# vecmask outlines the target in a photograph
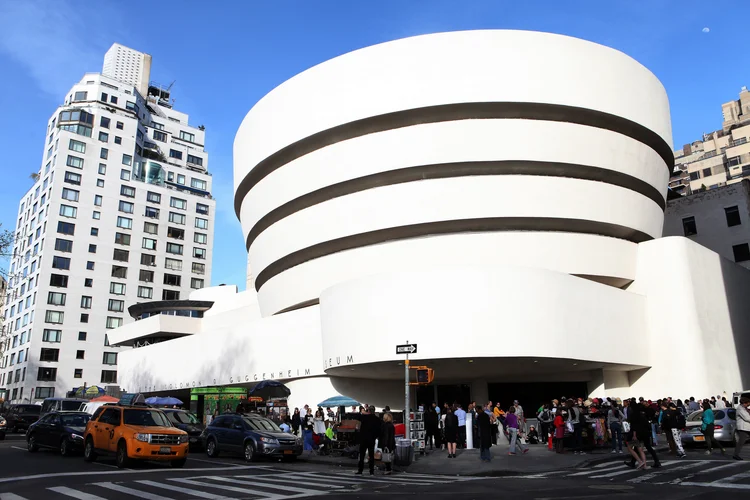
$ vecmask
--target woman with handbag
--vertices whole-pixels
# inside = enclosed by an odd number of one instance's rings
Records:
[[[385,474],[390,476],[393,459],[393,455],[396,447],[395,440],[395,428],[393,422],[393,416],[389,413],[385,413],[383,416],[383,421],[379,438],[379,444],[382,450],[381,455],[381,460],[385,465],[386,469]]]

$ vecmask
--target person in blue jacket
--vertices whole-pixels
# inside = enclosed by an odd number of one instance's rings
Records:
[[[712,454],[712,445],[714,445],[720,449],[722,454],[725,454],[725,450],[721,444],[717,442],[714,436],[715,420],[714,412],[710,404],[707,400],[704,400],[702,405],[703,409],[701,431],[705,437],[705,440],[708,448],[705,453],[708,455]]]

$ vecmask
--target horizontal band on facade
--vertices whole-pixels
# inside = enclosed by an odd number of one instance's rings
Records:
[[[301,302],[297,304],[287,307],[273,314],[276,315],[285,313],[313,306],[319,304],[319,299],[315,298]]]
[[[275,223],[299,211],[336,198],[375,188],[423,180],[478,176],[522,175],[569,178],[602,182],[634,191],[654,201],[663,212],[667,203],[659,190],[647,182],[625,173],[593,166],[556,162],[517,160],[500,160],[498,161],[479,161],[431,164],[385,171],[345,181],[321,188],[296,198],[276,208],[261,218],[251,229],[246,239],[246,248],[249,249],[254,240],[265,230]]]
[[[309,261],[343,251],[394,241],[422,237],[450,234],[477,232],[515,231],[556,232],[591,234],[622,239],[636,243],[652,240],[651,236],[641,231],[616,224],[582,219],[543,217],[496,217],[486,218],[461,219],[423,223],[394,227],[361,233],[324,242],[293,252],[271,263],[258,274],[254,284],[257,292],[269,280],[291,268]]]
[[[671,174],[674,163],[672,148],[660,135],[644,126],[631,120],[605,112],[579,107],[555,104],[523,102],[474,102],[440,105],[398,111],[361,119],[324,130],[288,145],[264,159],[246,174],[236,189],[234,201],[236,216],[240,218],[241,205],[248,192],[265,177],[285,164],[314,151],[339,142],[374,133],[422,124],[473,119],[519,119],[561,122],[590,126],[619,133],[638,141],[651,148],[664,160],[666,167]]]

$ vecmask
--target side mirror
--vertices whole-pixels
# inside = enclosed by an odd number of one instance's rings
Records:
[[[234,424],[233,427],[236,430],[244,430],[242,424]]]

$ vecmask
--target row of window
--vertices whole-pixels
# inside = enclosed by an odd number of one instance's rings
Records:
[[[41,348],[39,361],[48,362],[59,362],[59,357],[60,349],[54,348]],[[117,365],[117,352],[104,352],[103,355],[102,364],[111,365]],[[85,350],[77,350],[76,359],[85,359]]]
[[[68,275],[50,274],[50,286],[58,288],[67,288],[69,281]],[[139,281],[153,284],[155,275],[154,271],[141,269],[139,271]],[[116,295],[125,295],[126,291],[126,284],[122,283],[110,282],[110,293]],[[139,286],[137,292],[138,298],[153,299],[153,288],[145,286]],[[176,286],[181,286],[181,277],[178,275],[164,274],[164,284]],[[113,277],[123,279],[127,278],[127,267],[119,266],[112,266],[112,273]],[[191,278],[191,288],[196,289],[204,288],[205,282],[203,278]],[[198,267],[199,263],[193,263],[193,272],[203,274],[206,268]],[[89,288],[93,286],[93,278],[85,278],[84,286]],[[173,291],[169,291],[172,298]]]

